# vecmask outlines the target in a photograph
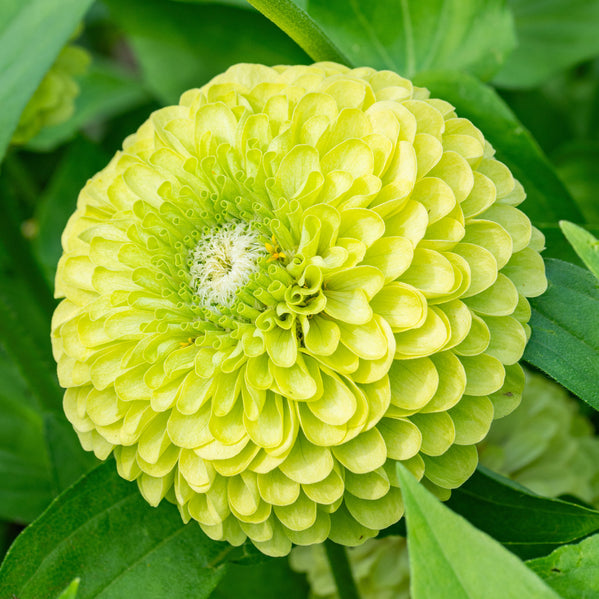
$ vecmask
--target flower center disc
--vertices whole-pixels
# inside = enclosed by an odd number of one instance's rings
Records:
[[[193,291],[200,299],[202,304],[212,307],[219,305],[230,307],[234,302],[237,290],[248,282],[250,275],[258,270],[258,259],[267,253],[263,244],[259,242],[257,233],[249,228],[248,224],[230,223],[219,227],[215,227],[202,237],[189,256],[189,270],[191,277],[190,285]]]

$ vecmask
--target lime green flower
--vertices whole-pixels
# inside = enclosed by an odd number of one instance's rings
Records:
[[[59,124],[69,119],[74,112],[75,100],[80,90],[75,78],[85,72],[90,61],[90,56],[83,48],[73,45],[67,45],[62,50],[34,93],[21,115],[19,122],[11,140],[11,144],[24,144],[36,135],[43,128]]]
[[[539,375],[527,372],[527,381],[521,404],[514,412],[494,423],[484,442],[478,446],[481,463],[517,481],[539,494],[551,497],[572,495],[599,506],[599,441],[589,420],[580,414],[578,403],[560,386]],[[379,539],[371,539],[362,545],[349,551],[350,562],[362,599],[408,599],[410,575],[406,540],[402,537],[391,536]],[[311,588],[311,597],[321,599],[334,599],[338,597],[333,577],[322,544],[309,547],[296,547],[290,555],[290,562],[294,570],[307,573]]]
[[[179,104],[157,111],[126,142],[107,167],[87,183],[65,231],[56,281],[56,296],[66,298],[55,311],[52,336],[66,412],[84,446],[103,459],[113,451],[121,476],[137,482],[145,498],[155,506],[165,497],[178,505],[184,520],[195,519],[209,536],[238,544],[247,539],[272,556],[288,554],[292,544],[313,544],[327,539],[356,546],[399,519],[404,512],[395,466],[400,460],[431,490],[444,498],[471,475],[478,461],[475,445],[485,437],[493,418],[510,412],[519,402],[524,375],[517,363],[526,344],[530,311],[526,297],[541,294],[547,286],[540,251],[544,239],[515,206],[524,199],[524,191],[471,122],[457,117],[450,105],[393,73],[322,63],[310,66],[276,67],[237,64],[202,88],[184,93]]]

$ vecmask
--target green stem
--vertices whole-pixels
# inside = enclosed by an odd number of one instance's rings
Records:
[[[324,544],[325,549],[337,588],[340,599],[361,599],[352,574],[345,547],[337,544],[327,538]]]

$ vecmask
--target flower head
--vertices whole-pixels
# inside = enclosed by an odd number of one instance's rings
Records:
[[[145,498],[155,506],[164,497],[177,504],[184,519],[196,519],[209,536],[239,544],[249,537],[261,550],[274,555],[288,554],[292,543],[311,544],[328,538],[355,546],[401,518],[404,510],[394,464],[400,461],[442,498],[468,478],[478,462],[475,444],[485,436],[493,418],[516,407],[524,378],[518,362],[527,340],[530,311],[525,297],[541,294],[547,285],[540,255],[543,239],[516,205],[524,199],[524,191],[471,122],[457,117],[451,106],[393,73],[324,63],[297,67],[234,66],[202,88],[184,93],[179,104],[155,112],[81,192],[77,210],[66,227],[56,282],[57,296],[65,298],[54,315],[53,340],[66,411],[84,446],[103,458],[113,451],[121,476],[137,482]]]
[[[74,112],[75,100],[79,94],[80,90],[75,78],[83,74],[86,70],[90,60],[89,53],[79,46],[67,45],[61,51],[56,60],[44,77],[23,111],[16,129],[11,140],[11,144],[24,144],[40,132],[42,128],[59,124],[69,119]]]

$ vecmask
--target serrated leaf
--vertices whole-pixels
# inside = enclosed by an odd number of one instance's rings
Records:
[[[575,545],[570,545],[557,549],[548,556],[528,561],[527,566],[532,570],[565,599],[596,599],[599,595],[599,535],[595,535]]]
[[[518,45],[494,80],[497,84],[513,87],[534,87],[560,70],[593,57],[599,52],[599,3],[594,0],[538,0],[534,2],[527,0],[509,0],[509,4],[513,10],[518,41]]]
[[[332,60],[352,66],[368,66],[379,69],[390,69],[408,77],[427,69],[464,69],[483,77],[492,76],[514,44],[512,15],[503,2],[487,2],[480,0],[379,0],[375,2],[336,0],[248,0],[259,10],[280,27],[315,60]]]
[[[142,597],[146,599],[202,599],[209,596],[225,572],[223,564],[234,548],[227,544],[210,540],[195,522],[184,525],[175,506],[164,502],[156,509],[145,502],[134,483],[126,482],[118,476],[114,462],[110,460],[96,468],[55,500],[45,513],[21,534],[13,544],[0,569],[1,597],[13,594],[22,599],[36,599],[53,596],[62,591],[76,576],[81,579],[77,599],[121,599],[125,597]]]
[[[546,271],[549,282],[548,290],[542,296],[530,300],[532,311],[531,321],[532,335],[524,354],[524,359],[545,372],[587,403],[599,411],[599,387],[597,383],[599,367],[599,282],[587,270],[559,260],[549,259],[546,263]]]
[[[574,542],[599,531],[599,511],[572,502],[539,496],[526,488],[479,465],[478,470],[464,485],[453,491],[450,499],[446,504],[454,511],[463,516],[473,525],[491,536],[522,558],[530,558],[545,555],[558,546]]]
[[[72,34],[93,0],[3,0],[0,4],[0,104],[3,108],[0,112],[0,160],[2,159],[19,120],[20,115],[32,95],[63,46]]]
[[[560,226],[564,235],[572,246],[580,258],[591,272],[599,279],[599,242],[596,237],[583,228],[567,221],[561,221]]]
[[[420,485],[400,462],[397,469],[406,510],[411,578],[410,592],[413,599],[477,599],[481,597],[488,599],[559,599],[556,594],[515,556],[486,534],[475,528],[460,516],[454,513]]]
[[[169,104],[177,103],[181,93],[188,89],[199,87],[235,62],[256,62],[266,64],[292,64],[309,62],[308,57],[286,36],[258,13],[231,6],[197,3],[179,3],[160,0],[107,0],[107,4],[113,17],[125,32],[141,68],[147,87],[162,102]]]
[[[527,199],[520,207],[539,227],[546,223],[555,223],[560,219],[566,218],[582,222],[583,218],[575,203],[536,142],[494,90],[468,74],[455,72],[431,72],[421,74],[414,79],[417,84],[427,87],[434,97],[442,98],[454,105],[459,116],[470,119],[482,132],[497,151],[497,158],[508,165],[516,178],[521,182],[527,192]]]

